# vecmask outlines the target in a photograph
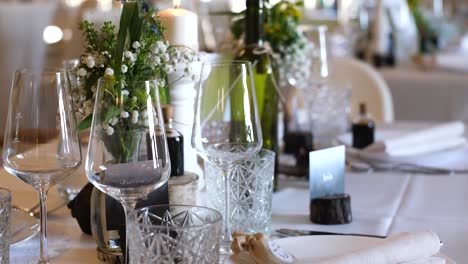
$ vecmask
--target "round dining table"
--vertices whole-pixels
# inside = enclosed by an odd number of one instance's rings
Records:
[[[303,178],[280,176],[279,189],[273,196],[271,230],[272,235],[280,228],[362,234],[386,236],[405,231],[433,230],[443,242],[442,252],[460,263],[468,259],[468,188],[468,174],[419,174],[393,171],[375,172],[357,172],[347,171],[345,177],[345,192],[351,195],[351,201],[353,220],[350,224],[328,226],[315,224],[309,220],[309,191],[308,182]],[[48,228],[49,254],[53,263],[100,263],[97,257],[96,244],[92,236],[82,233],[75,219],[71,217],[70,210],[65,206],[48,214]],[[13,205],[23,208],[30,208],[39,201],[33,188],[8,173],[2,168],[0,172],[0,186],[13,191]],[[37,235],[30,239],[11,246],[10,251],[11,263],[36,263],[39,252],[39,240]],[[49,208],[53,208],[58,204],[63,203],[54,186],[49,193]]]

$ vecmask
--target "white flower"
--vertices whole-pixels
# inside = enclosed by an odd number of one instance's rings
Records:
[[[122,73],[126,73],[128,69],[128,68],[124,63],[121,67],[121,71]]]
[[[127,90],[122,90],[122,95],[124,95],[128,96],[129,95],[129,91]]]
[[[148,119],[144,119],[143,121],[143,125],[147,127],[149,126],[149,120]]]
[[[105,75],[111,76],[114,75],[114,70],[110,68],[106,68],[105,73]]]
[[[111,126],[107,126],[107,128],[105,128],[107,135],[109,135],[109,136],[113,135],[114,131],[114,130]]]
[[[88,68],[93,68],[96,64],[94,58],[92,56],[88,56],[86,59],[86,64]]]
[[[161,62],[161,58],[160,60],[159,56],[153,56],[153,62],[155,65],[159,65]]]
[[[128,118],[129,117],[129,113],[125,111],[123,111],[120,113],[120,117],[123,118]]]
[[[142,46],[141,45],[138,41],[134,41],[136,42],[133,42],[132,46],[134,49],[138,49]]]
[[[148,113],[147,110],[144,110],[144,112],[143,110],[141,114],[142,118],[146,119],[148,117]]]
[[[165,53],[167,49],[167,45],[163,42],[161,41],[157,41],[156,44],[161,53]]]
[[[133,124],[136,124],[138,121],[139,114],[138,111],[134,110],[133,112],[132,110],[132,120],[131,120]]]
[[[163,54],[162,60],[165,62],[168,62],[170,59],[169,55],[167,54]]]
[[[124,57],[127,58],[129,58],[129,60],[132,56],[133,55],[131,51],[125,51],[124,53]]]
[[[115,126],[118,122],[118,118],[116,117],[114,117],[110,119],[109,122],[112,126]]]
[[[87,73],[86,69],[82,68],[80,68],[77,73],[79,76],[84,77],[85,77]]]

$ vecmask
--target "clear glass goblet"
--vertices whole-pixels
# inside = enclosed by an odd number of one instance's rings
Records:
[[[54,69],[36,70],[23,69],[15,72],[12,87],[4,139],[3,154],[3,165],[8,172],[34,187],[39,192],[41,222],[40,243],[40,258],[38,263],[48,263],[47,246],[47,212],[46,201],[49,188],[74,172],[81,165],[81,151],[71,95],[69,79],[65,70]]]
[[[166,183],[170,174],[170,161],[160,106],[158,90],[161,83],[157,80],[138,81],[128,80],[119,82],[112,77],[103,77],[98,82],[97,94],[94,109],[85,168],[88,180],[98,189],[122,203],[127,219],[129,212],[135,208],[138,199],[144,198],[151,192]]]
[[[232,169],[243,161],[258,153],[262,146],[262,136],[255,96],[254,79],[251,63],[246,61],[226,61],[224,62],[208,62],[203,64],[200,83],[197,94],[192,140],[192,145],[202,157],[218,167],[223,171],[224,185],[225,190],[230,190],[229,174]],[[230,222],[231,216],[229,200],[230,192],[224,191],[225,197],[221,254],[230,254],[231,234]]]

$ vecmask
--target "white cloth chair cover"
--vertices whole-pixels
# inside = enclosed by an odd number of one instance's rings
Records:
[[[333,58],[331,62],[332,77],[336,79],[340,83],[351,86],[352,91],[351,100],[351,116],[356,117],[359,110],[359,103],[365,103],[368,111],[375,120],[379,121],[390,122],[394,122],[394,111],[392,95],[385,81],[379,73],[374,68],[367,64],[358,60],[349,58]]]

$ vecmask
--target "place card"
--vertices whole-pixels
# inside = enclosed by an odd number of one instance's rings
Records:
[[[321,197],[344,193],[345,156],[345,145],[309,152],[309,178],[310,200]]]

